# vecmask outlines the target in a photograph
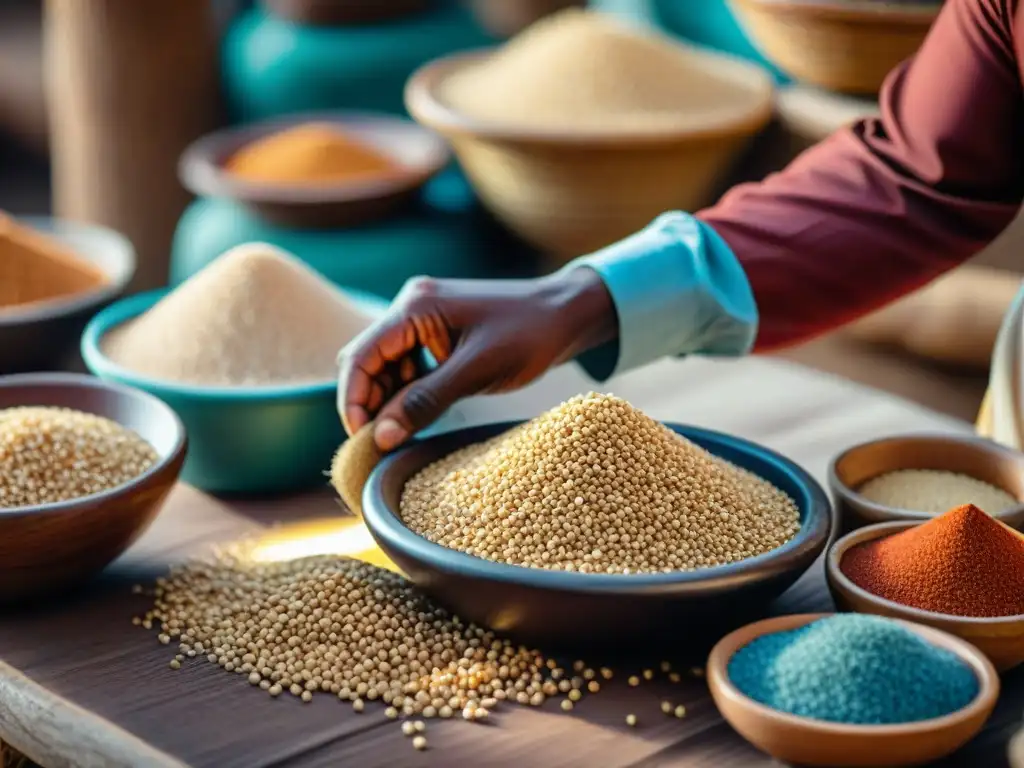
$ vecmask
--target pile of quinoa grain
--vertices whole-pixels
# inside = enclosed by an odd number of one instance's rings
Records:
[[[655,33],[634,29],[600,12],[568,9],[536,22],[483,61],[455,70],[439,86],[439,97],[452,108],[472,118],[523,128],[603,131],[656,129],[666,125],[682,125],[688,120],[723,119],[749,111],[750,97],[746,90],[700,61],[700,54]]]
[[[343,557],[318,556],[277,563],[253,562],[242,544],[215,553],[211,558],[181,564],[157,582],[154,608],[134,622],[150,629],[159,622],[159,642],[180,644],[171,666],[176,669],[189,657],[205,657],[275,696],[286,692],[310,702],[314,694],[330,693],[362,712],[366,702],[380,701],[390,718],[403,717],[484,719],[501,700],[539,707],[547,698],[586,691],[586,679],[595,679],[595,670],[566,671],[525,647],[513,645],[482,628],[461,622],[429,599],[402,576],[361,561]]]
[[[289,254],[263,243],[250,243],[228,251],[161,300],[147,312],[108,333],[101,344],[104,354],[118,366],[154,379],[192,385],[222,387],[283,385],[330,381],[337,376],[337,351],[371,323],[370,317],[321,276]]]
[[[407,482],[399,509],[407,527],[435,543],[490,560],[529,567],[590,573],[627,573],[692,570],[739,561],[777,548],[794,537],[800,528],[798,508],[793,500],[769,482],[712,455],[612,395],[589,394],[577,396],[532,421],[487,442],[462,449],[427,467]]]
[[[941,514],[951,508],[966,504],[972,504],[991,514],[997,514],[1020,503],[1017,499],[1000,488],[964,474],[945,471],[909,469],[893,471],[871,479],[858,488],[857,492],[865,498],[874,503],[897,508],[933,514]]]
[[[0,508],[13,508],[64,501],[88,496],[118,487],[143,474],[157,462],[158,456],[154,448],[134,432],[106,418],[69,409],[50,407],[14,407],[0,410]]]

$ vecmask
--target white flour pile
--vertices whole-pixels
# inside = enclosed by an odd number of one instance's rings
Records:
[[[267,244],[251,243],[230,250],[174,290],[144,314],[110,332],[102,341],[103,352],[119,366],[150,378],[193,385],[226,387],[286,385],[334,380],[337,352],[370,324],[373,318],[325,279],[291,255]]]

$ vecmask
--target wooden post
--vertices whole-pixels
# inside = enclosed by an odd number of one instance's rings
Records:
[[[128,236],[139,254],[139,268],[131,290],[144,290],[167,284],[170,246],[175,226],[189,198],[177,179],[177,158],[188,143],[220,124],[219,73],[214,16],[207,0],[46,0],[44,45],[53,173],[54,213],[59,216],[108,226]]]

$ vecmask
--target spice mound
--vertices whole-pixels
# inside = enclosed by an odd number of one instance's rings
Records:
[[[283,385],[331,381],[337,376],[336,357],[342,347],[370,324],[372,318],[321,276],[290,255],[269,245],[254,243],[233,248],[186,281],[142,315],[110,331],[102,341],[103,354],[122,368],[159,380],[193,385],[222,387]]]
[[[985,482],[963,474],[936,470],[900,470],[884,474],[867,481],[857,492],[872,502],[896,508],[935,514],[940,514],[955,506],[966,504],[972,504],[994,515],[1019,504],[1018,500],[1000,488]]]
[[[473,118],[523,128],[601,131],[656,129],[663,126],[686,126],[691,120],[695,125],[749,114],[752,97],[748,89],[721,74],[703,60],[704,55],[653,33],[633,29],[599,12],[568,9],[538,21],[480,63],[467,65],[452,73],[439,85],[439,96],[450,107]]]
[[[402,576],[358,560],[331,556],[318,556],[279,562],[257,562],[243,543],[215,554],[211,559],[184,563],[157,581],[154,608],[135,622],[148,628],[160,622],[160,642],[178,641],[180,654],[170,665],[176,669],[187,657],[205,657],[275,696],[287,692],[308,702],[316,694],[332,694],[362,713],[365,702],[379,701],[389,707],[389,716],[453,717],[481,719],[502,700],[538,706],[548,697],[585,685],[570,682],[561,669],[522,646],[516,646],[479,627],[461,622],[429,599]]]
[[[737,651],[728,664],[728,677],[740,691],[761,704],[792,715],[845,724],[886,725],[915,722],[945,716],[965,707],[978,695],[979,683],[971,668],[950,651],[935,646],[897,622],[876,616],[845,614],[824,618],[793,630],[761,636]]]
[[[0,214],[0,313],[34,303],[70,297],[95,290],[109,283],[107,276],[99,269],[71,252],[58,241],[17,223],[12,219]]]
[[[998,617],[1024,614],[1024,539],[973,505],[963,505],[923,524],[889,536],[860,544],[847,551],[840,562],[840,570],[856,585],[883,598],[908,606],[938,613],[970,617]]]
[[[792,499],[769,482],[712,455],[616,397],[592,393],[576,397],[537,418],[487,442],[465,448],[425,468],[407,483],[400,504],[401,517],[411,530],[438,544],[494,561],[529,567],[587,573],[630,573],[692,570],[739,561],[773,550],[792,539],[800,528],[798,508]]]
[[[231,156],[224,165],[226,169],[237,176],[253,182],[295,185],[315,185],[392,174],[398,170],[396,163],[389,157],[374,147],[347,135],[345,131],[328,123],[309,123],[276,133],[248,144]]]
[[[12,508],[59,502],[89,496],[118,487],[140,476],[159,460],[156,451],[136,433],[106,418],[69,409],[46,407],[14,407],[0,410],[0,508]]]

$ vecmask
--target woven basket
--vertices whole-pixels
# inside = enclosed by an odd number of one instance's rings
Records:
[[[756,47],[779,68],[797,80],[826,89],[855,94],[876,94],[890,71],[919,48],[941,7],[939,2],[892,3],[875,0],[729,0],[730,6]]]
[[[709,54],[704,64],[741,81],[750,99],[744,114],[733,117],[727,122],[675,128],[643,133],[586,135],[574,131],[516,130],[481,124],[455,112],[435,97],[436,86],[455,69],[475,61],[481,54],[461,54],[432,63],[413,76],[406,90],[406,105],[416,120],[446,136],[481,200],[505,226],[550,257],[546,266],[553,268],[578,255],[592,252],[639,230],[659,214],[669,210],[695,210],[707,204],[718,182],[750,140],[772,119],[773,95],[771,80],[758,66],[727,57]]]

